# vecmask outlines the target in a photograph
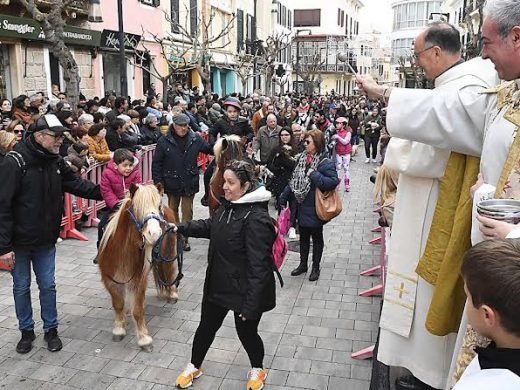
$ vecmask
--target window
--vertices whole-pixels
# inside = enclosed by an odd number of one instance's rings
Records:
[[[343,11],[341,11],[341,27],[343,27],[345,23],[345,12]]]
[[[345,18],[345,35],[349,36],[349,18],[348,13]]]
[[[337,22],[338,27],[341,23],[341,11],[338,7]]]
[[[140,0],[141,2],[141,3],[155,7],[158,7],[160,4],[160,0]]]
[[[237,11],[237,15],[236,19],[237,23],[237,50],[239,53],[243,50],[244,30],[244,15],[243,10],[239,9]]]
[[[193,37],[197,35],[198,23],[198,17],[197,0],[190,0],[190,33]]]
[[[304,27],[321,26],[321,14],[320,16],[321,10],[319,9],[313,9],[309,10],[294,10],[294,27]]]
[[[180,32],[177,25],[176,27],[174,24],[175,23],[179,24],[179,10],[180,12],[179,0],[171,0],[171,11],[172,29],[172,33],[178,33]]]
[[[288,24],[287,26],[290,30],[293,27],[292,22],[292,11],[290,10],[288,10]]]

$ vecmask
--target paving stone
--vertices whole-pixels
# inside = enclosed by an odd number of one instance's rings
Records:
[[[279,370],[292,372],[295,371],[303,373],[307,373],[310,372],[311,360],[305,359],[300,359],[280,357],[275,356],[271,366]]]
[[[328,381],[329,377],[324,375],[312,374],[304,374],[292,372],[289,375],[287,382],[291,384],[291,386],[309,389],[320,390],[326,390],[328,386]]]
[[[46,364],[41,366],[30,375],[30,378],[33,379],[39,380],[43,382],[50,382],[60,384],[64,384],[68,382],[77,372],[77,370],[71,368],[61,367]]]
[[[294,357],[297,358],[303,358],[312,360],[327,361],[332,361],[332,350],[316,348],[301,347],[297,347]]]
[[[329,383],[328,390],[368,390],[370,385],[369,381],[364,381],[353,379],[342,378],[334,377],[330,377]]]
[[[84,371],[78,371],[69,381],[67,384],[73,386],[77,388],[89,390],[104,390],[108,388],[116,379],[116,377],[108,375],[101,374]]]
[[[76,354],[70,359],[65,363],[65,366],[77,369],[96,373],[101,371],[110,361],[110,359],[102,358],[94,356],[89,356],[80,354]]]
[[[124,378],[117,378],[108,388],[108,390],[126,390],[130,389],[135,390],[149,390],[154,387],[154,383]]]
[[[109,375],[131,379],[137,379],[142,372],[143,372],[145,368],[143,365],[136,363],[131,363],[113,360],[112,360],[103,368],[102,373]]]

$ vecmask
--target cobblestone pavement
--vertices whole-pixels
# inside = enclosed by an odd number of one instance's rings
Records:
[[[42,332],[37,289],[33,278],[33,306],[37,337],[33,350],[27,356],[15,353],[15,345],[19,338],[12,294],[12,278],[5,272],[0,273],[0,388],[15,389],[151,389],[158,390],[172,388],[177,375],[189,360],[193,336],[198,324],[208,242],[204,240],[191,240],[192,251],[185,255],[184,277],[179,292],[179,302],[173,304],[158,300],[152,287],[147,291],[146,312],[149,330],[154,339],[154,350],[150,353],[140,351],[136,344],[132,324],[126,338],[120,342],[113,342],[111,333],[113,317],[109,296],[101,284],[98,269],[92,262],[95,251],[95,229],[87,229],[88,242],[67,240],[58,244],[56,272],[60,321],[59,331],[64,343],[63,351],[51,353],[46,350]],[[298,263],[298,254],[290,252],[283,269],[285,287],[277,290],[277,307],[261,319],[260,332],[265,344],[266,356],[264,362],[269,371],[266,389],[368,390],[372,362],[351,360],[351,352],[368,346],[375,342],[381,298],[360,298],[357,293],[378,283],[376,277],[360,277],[358,272],[377,263],[379,248],[367,244],[374,235],[369,230],[376,225],[376,216],[372,211],[372,185],[368,179],[374,164],[364,164],[363,156],[357,156],[357,162],[352,163],[353,187],[351,193],[343,194],[344,212],[325,227],[325,249],[320,280],[311,284],[305,276],[291,277],[290,272]],[[236,335],[232,316],[228,315],[203,365],[204,375],[195,382],[194,389],[245,389],[248,359]],[[208,210],[200,206],[199,195],[195,201],[195,218],[205,218]]]

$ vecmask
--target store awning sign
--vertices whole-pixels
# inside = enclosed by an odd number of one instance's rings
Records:
[[[29,40],[35,40],[42,41],[46,40],[45,35],[40,24],[36,21],[32,19],[15,17],[8,15],[0,15],[0,37],[10,37]],[[69,26],[64,26],[64,42],[68,44],[84,46],[99,46],[101,39],[101,32]]]
[[[119,35],[118,31],[108,30],[104,29],[101,35],[101,47],[106,48],[119,50]],[[140,41],[141,37],[142,36],[134,34],[128,33],[124,33],[124,44],[125,50],[129,50],[134,51],[137,47]]]

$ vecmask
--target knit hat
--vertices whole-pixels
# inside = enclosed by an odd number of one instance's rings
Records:
[[[15,134],[1,129],[0,134],[0,149],[5,150],[7,150],[13,141],[15,141],[17,138]]]

